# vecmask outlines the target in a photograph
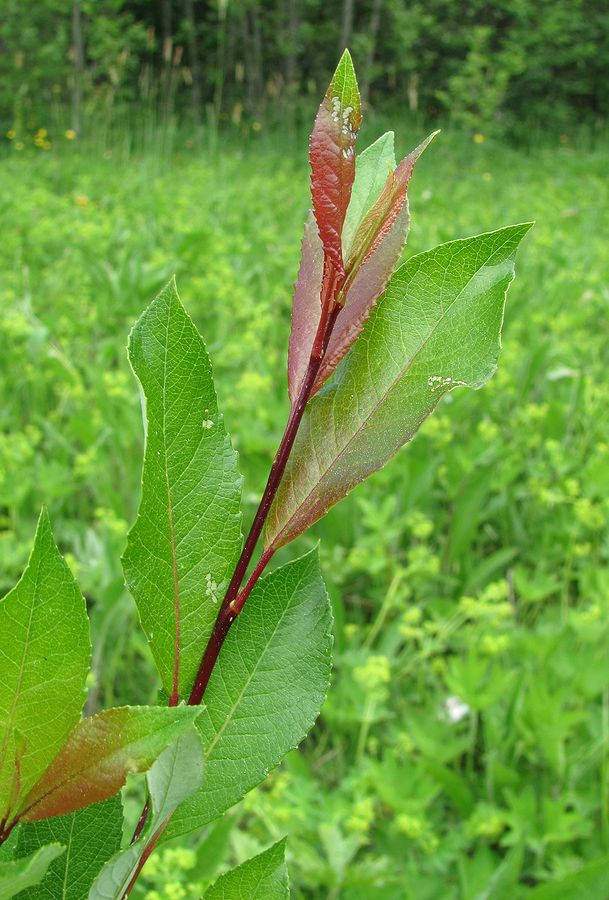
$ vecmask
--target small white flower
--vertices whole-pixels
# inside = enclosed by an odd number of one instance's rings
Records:
[[[451,723],[457,723],[470,713],[470,707],[456,696],[450,696],[445,700],[444,709],[446,717]]]

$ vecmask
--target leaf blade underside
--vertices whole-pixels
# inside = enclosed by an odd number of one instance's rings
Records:
[[[151,807],[145,830],[133,844],[113,856],[102,869],[89,891],[88,900],[116,900],[123,897],[125,891],[136,873],[142,857],[177,807],[202,785],[204,776],[204,757],[200,738],[195,728],[191,727],[164,751],[155,762],[146,777]]]
[[[42,847],[27,857],[0,863],[0,900],[8,900],[42,881],[47,872],[49,867],[55,859],[65,852],[65,847],[55,844]]]

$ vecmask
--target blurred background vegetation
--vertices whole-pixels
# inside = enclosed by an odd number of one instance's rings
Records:
[[[315,732],[267,781],[215,827],[153,858],[137,894],[150,900],[193,900],[222,867],[245,858],[287,832],[294,897],[351,900],[607,899],[609,878],[609,421],[607,104],[609,11],[594,0],[499,0],[495,2],[312,0],[273,2],[0,0],[0,595],[10,588],[26,561],[40,504],[49,505],[57,537],[88,599],[95,655],[87,711],[109,704],[154,702],[158,685],[118,561],[138,505],[142,447],[141,406],[124,347],[134,319],[174,271],[186,306],[208,343],[221,404],[245,473],[244,517],[251,518],[287,414],[286,355],[291,296],[308,198],[307,128],[344,43],[350,43],[367,101],[361,148],[391,126],[404,153],[439,123],[447,128],[419,163],[410,191],[413,220],[407,255],[451,239],[518,221],[538,220],[519,257],[517,280],[510,292],[499,372],[483,391],[449,395],[412,444],[283,555],[301,552],[318,540],[336,620],[334,684]]]
[[[133,126],[134,104],[140,125],[187,123],[197,131],[203,124],[269,122],[284,126],[307,120],[342,49],[348,45],[357,61],[363,98],[373,108],[407,110],[432,120],[498,130],[523,138],[530,130],[569,129],[576,123],[596,129],[609,111],[609,11],[604,0],[476,0],[463,4],[448,0],[238,0],[2,0],[0,28],[0,120],[4,131],[15,130],[17,140],[33,139],[39,126],[96,135],[115,124]]]

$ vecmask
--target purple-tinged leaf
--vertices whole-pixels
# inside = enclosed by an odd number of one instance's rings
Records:
[[[400,257],[406,241],[410,218],[407,199],[405,201],[393,225],[383,237],[375,251],[359,268],[347,295],[345,305],[338,314],[329,343],[311,393],[317,393],[333,373],[340,361],[344,357],[360,334],[374,306],[384,290]]]
[[[321,315],[321,300],[320,296],[323,273],[324,255],[321,241],[313,213],[310,213],[305,225],[302,247],[300,268],[295,286],[292,309],[292,328],[290,338],[288,361],[288,384],[290,398],[293,404],[297,396],[307,368]]]
[[[63,745],[79,719],[86,694],[85,686],[90,656],[89,630],[85,601],[69,569],[55,545],[48,513],[42,509],[33,548],[28,564],[19,582],[0,602],[0,819],[10,819],[25,794],[32,788]]]
[[[117,793],[125,782],[127,775],[147,770],[161,752],[192,724],[201,711],[200,707],[126,707],[106,710],[93,717],[82,720],[73,731],[65,745],[22,803],[20,817],[23,821],[33,821],[73,812],[90,804],[103,801]]]
[[[381,191],[375,202],[361,220],[353,238],[346,266],[349,275],[372,256],[394,224],[405,202],[407,190],[416,162],[438,132],[434,132],[404,159],[399,164],[393,172],[389,174]]]
[[[524,224],[449,243],[412,258],[396,271],[334,384],[309,401],[287,468],[268,516],[265,534],[265,548],[279,548],[303,533],[356,485],[385,464],[400,447],[409,441],[446,392],[457,386],[481,387],[494,372],[499,351],[506,291],[514,276],[514,259],[519,243],[532,225]]]
[[[361,220],[373,205],[385,184],[388,175],[396,169],[396,163],[394,149],[394,133],[390,131],[385,133],[361,152],[356,155],[355,170],[355,176],[349,205],[345,219],[342,236],[343,244],[343,259],[348,258],[354,235]]]
[[[325,354],[312,390],[313,395],[323,386],[359,335],[369,315],[389,280],[398,261],[406,242],[410,218],[407,200],[407,190],[416,162],[437,132],[430,136],[412,152],[389,174],[379,195],[369,210],[362,218],[353,238],[347,266],[348,276],[344,289],[344,305],[338,316]]]
[[[326,272],[331,271],[340,288],[345,274],[342,250],[342,230],[350,198],[355,172],[354,142],[361,123],[361,109],[359,92],[350,54],[345,50],[317,114],[310,142],[311,188],[313,207],[326,260]]]

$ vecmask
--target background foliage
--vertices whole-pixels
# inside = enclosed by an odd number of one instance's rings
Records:
[[[464,5],[443,0],[273,0],[63,0],[2,0],[0,22],[0,130],[14,132],[16,142],[42,144],[68,130],[102,136],[112,127],[130,120],[136,97],[144,134],[157,123],[195,127],[229,121],[236,127],[258,127],[262,121],[296,124],[308,119],[343,47],[349,45],[358,63],[363,99],[375,109],[393,106],[434,122],[447,119],[474,129],[493,128],[522,139],[546,128],[566,130],[581,122],[596,130],[609,110],[605,86],[609,78],[609,13],[603,0],[479,0]]]
[[[137,897],[194,899],[221,868],[246,858],[289,832],[288,861],[296,898],[387,898],[570,897],[576,871],[591,897],[603,898],[609,864],[609,507],[607,339],[609,203],[603,118],[606,14],[598,3],[473,3],[465,12],[439,0],[422,4],[354,3],[350,40],[372,105],[360,146],[382,133],[385,104],[419,109],[397,136],[404,153],[425,135],[420,118],[452,117],[453,125],[420,160],[409,192],[413,219],[407,255],[448,240],[515,221],[538,220],[519,257],[518,276],[510,292],[500,371],[482,392],[449,395],[412,444],[277,561],[312,547],[318,538],[336,622],[334,683],[316,731],[266,782],[209,832],[167,846],[149,863]],[[309,116],[336,57],[347,3],[193,4],[199,61],[201,132],[196,132],[187,4],[172,4],[171,54],[163,56],[163,4],[101,0],[81,4],[84,47],[79,135],[73,136],[72,10],[60,0],[4,4],[10,15],[0,17],[0,114],[9,134],[0,153],[0,267],[0,594],[14,584],[27,557],[40,505],[48,502],[58,541],[86,594],[92,621],[94,656],[88,711],[114,704],[155,701],[158,684],[118,562],[138,504],[142,447],[140,400],[124,347],[132,323],[173,272],[212,358],[219,399],[246,475],[245,518],[252,515],[287,412],[286,356],[291,294],[308,200],[306,145],[298,124]],[[492,130],[521,131],[551,124],[543,144],[498,142]],[[255,27],[259,30],[261,92],[251,80]],[[595,142],[576,134],[575,119],[598,123]],[[376,8],[380,17],[374,54],[369,58],[370,22]],[[136,816],[137,793],[126,794]]]

